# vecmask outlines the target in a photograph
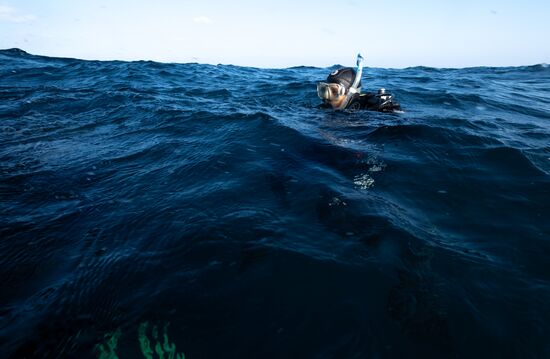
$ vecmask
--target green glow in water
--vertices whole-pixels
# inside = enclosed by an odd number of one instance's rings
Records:
[[[116,353],[116,350],[121,333],[120,329],[117,329],[115,332],[106,334],[105,337],[105,342],[102,344],[98,344],[96,347],[99,352],[98,359],[119,359]]]
[[[162,334],[159,338],[159,331],[156,325],[153,326],[151,332],[152,340],[149,339],[147,332],[149,325],[148,321],[139,325],[138,330],[138,340],[141,351],[145,359],[185,359],[184,353],[177,353],[175,344],[171,342],[168,336],[168,323],[163,326]],[[116,352],[119,340],[122,334],[119,328],[115,332],[106,334],[104,343],[98,344],[95,349],[99,352],[98,359],[119,359],[119,358]],[[152,341],[154,344],[154,352],[151,346]]]

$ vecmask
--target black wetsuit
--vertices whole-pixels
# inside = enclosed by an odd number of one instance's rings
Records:
[[[345,109],[346,110],[354,111],[359,110],[368,110],[384,112],[392,112],[401,110],[400,104],[393,100],[393,96],[388,93],[382,94],[366,93],[364,94],[354,94],[352,98],[349,102]],[[333,108],[327,101],[319,106],[319,108]]]

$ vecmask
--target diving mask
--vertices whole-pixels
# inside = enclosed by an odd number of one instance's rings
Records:
[[[351,79],[346,79],[346,86],[336,80],[333,75],[337,75],[340,70],[336,70],[326,79],[332,82],[329,83],[323,82],[318,83],[317,88],[317,93],[320,98],[326,101],[332,102],[333,101],[338,101],[336,108],[333,103],[333,109],[345,109],[355,94],[360,93],[361,89],[360,85],[363,68],[363,57],[358,53],[357,60],[357,69],[354,73],[353,81],[350,85]],[[342,71],[349,70],[346,68],[342,69]],[[346,97],[341,100],[342,95]]]
[[[317,93],[320,98],[329,101],[337,100],[340,97],[346,94],[346,90],[344,86],[338,83],[331,83],[319,82],[317,85]]]

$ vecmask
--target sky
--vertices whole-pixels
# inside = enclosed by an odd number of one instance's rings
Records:
[[[177,0],[110,0],[0,0],[0,49],[17,48],[39,55],[104,60],[149,60],[167,62],[191,62],[277,68],[302,65],[324,67],[336,64],[353,66],[357,52],[364,54],[367,66],[400,68],[419,65],[437,67],[512,66],[550,63],[550,1],[546,0],[477,0],[419,0],[415,1],[397,0],[362,1],[288,0],[271,1],[259,0],[205,0],[201,1]]]

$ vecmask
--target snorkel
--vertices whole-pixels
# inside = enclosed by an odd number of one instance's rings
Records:
[[[363,69],[363,58],[360,52],[357,56],[357,66],[356,75],[353,83],[349,89],[347,93],[346,97],[339,107],[335,109],[345,109],[353,96],[355,94],[360,92],[360,89],[359,84],[361,80]]]

